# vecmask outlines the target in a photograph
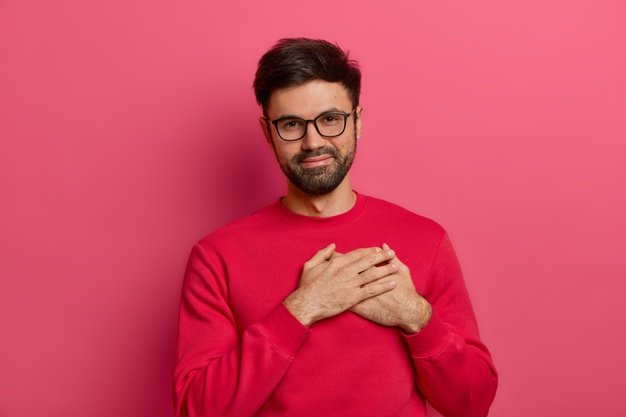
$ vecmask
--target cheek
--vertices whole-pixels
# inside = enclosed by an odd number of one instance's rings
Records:
[[[353,139],[345,139],[347,140],[335,144],[335,147],[344,155],[348,153],[354,148],[355,140]]]
[[[281,146],[276,146],[275,144],[274,149],[277,159],[281,162],[289,162],[297,152],[290,150],[289,147]]]

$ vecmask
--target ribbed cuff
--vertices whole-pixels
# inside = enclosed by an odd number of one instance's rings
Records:
[[[441,318],[436,313],[433,309],[431,317],[427,325],[415,334],[403,335],[408,344],[411,356],[418,359],[422,359],[434,356],[442,351],[448,345],[450,338],[450,333],[448,329]]]
[[[301,324],[281,302],[266,317],[263,321],[258,324],[259,328],[263,331],[274,346],[290,357],[294,357],[297,351],[311,331]]]

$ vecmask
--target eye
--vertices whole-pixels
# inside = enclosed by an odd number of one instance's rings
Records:
[[[336,124],[342,121],[343,117],[339,114],[325,114],[318,119],[319,122],[324,125],[331,126]]]
[[[294,130],[298,129],[302,127],[303,123],[301,119],[281,119],[278,124],[280,129],[287,131],[290,130]]]

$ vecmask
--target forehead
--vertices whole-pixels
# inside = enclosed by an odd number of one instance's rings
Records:
[[[346,112],[352,110],[351,103],[348,92],[342,83],[334,82],[329,82],[321,80],[313,80],[301,85],[288,87],[276,90],[271,95],[267,110],[269,117],[274,118],[281,117],[285,115],[295,115],[308,118],[314,117],[321,113],[330,109],[335,108]]]

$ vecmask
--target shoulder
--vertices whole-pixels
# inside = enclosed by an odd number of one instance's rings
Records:
[[[399,226],[408,230],[418,230],[423,233],[442,237],[446,232],[443,226],[436,221],[428,217],[416,213],[399,205],[380,198],[370,196],[366,196],[368,210],[376,216],[378,220],[390,224]]]
[[[275,214],[276,206],[275,202],[248,215],[233,221],[209,233],[197,241],[196,245],[203,249],[214,250],[221,247],[236,245],[237,240],[244,239],[249,236],[253,237],[264,236],[262,235],[276,226],[276,218]]]

